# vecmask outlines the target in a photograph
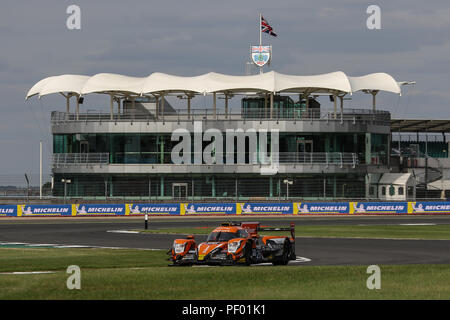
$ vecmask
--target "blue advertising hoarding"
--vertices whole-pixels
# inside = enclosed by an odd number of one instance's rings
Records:
[[[450,202],[444,202],[440,201],[442,202],[409,202],[408,204],[409,208],[408,212],[412,214],[417,214],[438,213],[450,213]]]
[[[21,216],[72,216],[72,205],[19,205],[17,209],[18,209],[18,215]]]
[[[77,216],[90,215],[125,215],[126,210],[125,209],[125,204],[77,204],[73,206],[73,210]]]
[[[129,215],[141,215],[146,213],[149,214],[162,215],[166,214],[179,215],[180,213],[180,204],[176,203],[177,204],[172,204],[127,204],[128,210],[127,209]]]
[[[298,215],[307,214],[349,214],[349,202],[340,202],[332,203],[328,202],[306,203],[299,203],[294,203],[294,214],[300,214]]]
[[[181,215],[209,214],[236,214],[236,203],[181,203],[180,211]]]
[[[237,203],[237,214],[293,214],[293,203]]]
[[[286,203],[163,203],[125,204],[107,204],[37,205],[0,205],[0,217],[9,217],[56,216],[76,216],[117,215],[121,216],[130,215],[141,215],[145,214],[156,215],[242,215],[287,214],[302,215],[325,214],[349,214],[353,215],[388,214],[450,214],[450,202],[443,201],[429,202],[393,202],[308,202]]]
[[[17,216],[17,205],[0,205],[0,216]]]
[[[351,209],[350,212],[352,214],[408,214],[408,202],[350,202]]]

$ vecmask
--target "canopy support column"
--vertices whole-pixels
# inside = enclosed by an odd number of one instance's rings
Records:
[[[214,119],[217,119],[217,113],[216,106],[217,108],[216,92],[214,92],[213,95],[213,113]]]
[[[67,96],[65,94],[66,100],[66,120],[70,119],[69,118],[70,106],[70,97],[71,97],[69,93]]]
[[[155,99],[155,111],[156,119],[160,118],[159,117],[159,97],[156,96]]]
[[[309,110],[309,94],[307,93],[304,94],[306,105],[305,103],[305,108],[306,114],[309,118],[310,117]]]
[[[373,90],[369,92],[372,94],[372,104],[373,110],[375,113],[376,109],[376,94],[380,91],[376,90]]]
[[[338,118],[337,117],[337,96],[334,92],[333,96],[334,110],[334,119]]]
[[[190,119],[191,111],[191,96],[189,95],[187,95],[187,99],[188,115],[188,119]]]
[[[133,120],[135,119],[136,109],[135,101],[135,97],[133,96],[131,97],[132,105],[132,116]]]
[[[80,95],[76,95],[76,119],[78,122],[79,118],[79,103]]]
[[[228,116],[228,96],[229,95],[225,94],[225,117],[227,120]]]
[[[268,114],[268,100],[267,93],[265,93],[264,96],[264,118],[267,118]]]
[[[110,94],[110,120],[113,120],[113,111],[114,99],[114,95],[112,94]]]
[[[343,119],[343,105],[344,95],[340,95],[342,96],[339,96],[340,100],[340,107],[341,119]]]
[[[273,112],[274,98],[274,94],[272,91],[270,94],[270,119],[274,118],[273,117]]]
[[[161,113],[163,121],[164,121],[164,103],[165,105],[164,93],[162,93],[161,96]]]
[[[117,101],[117,104],[118,116],[120,119],[121,108],[121,104],[120,97],[118,97],[116,101]]]

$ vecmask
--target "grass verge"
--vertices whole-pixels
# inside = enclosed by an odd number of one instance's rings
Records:
[[[109,249],[39,249],[0,249],[0,272],[23,271],[56,271],[52,274],[18,275],[0,274],[0,299],[242,299],[450,299],[450,267],[446,265],[427,265],[381,266],[381,290],[367,290],[366,281],[369,276],[366,272],[368,266],[304,266],[222,267],[206,268],[184,267],[168,267],[165,252],[156,251]],[[67,290],[66,281],[70,275],[65,272],[68,265],[78,265],[81,269],[81,290]]]

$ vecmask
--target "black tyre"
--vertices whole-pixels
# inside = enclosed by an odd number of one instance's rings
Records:
[[[244,249],[245,264],[248,266],[250,266],[252,262],[251,253],[252,255],[252,246],[250,242],[247,242],[247,243]]]
[[[284,242],[282,254],[280,257],[275,258],[272,262],[273,265],[287,265],[290,259],[289,260],[291,253],[291,245],[289,241],[287,240]]]

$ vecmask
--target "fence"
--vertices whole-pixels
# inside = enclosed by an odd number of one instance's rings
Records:
[[[172,154],[169,152],[160,153],[162,152],[115,152],[112,157],[107,153],[57,153],[53,154],[52,163],[54,167],[65,165],[102,164],[114,163],[153,164],[173,164],[172,160]],[[361,163],[358,154],[345,152],[332,152],[328,153],[324,152],[280,152],[276,154],[274,153],[265,157],[264,163],[268,163],[277,159],[280,164],[336,164],[341,166],[346,165],[350,165],[353,167]],[[255,153],[253,158],[250,153],[228,152],[223,152],[221,156],[218,155],[211,156],[213,162],[217,163],[220,157],[223,165],[250,164],[261,163],[263,153]],[[203,153],[190,152],[188,157],[192,164],[197,155],[202,159]],[[232,163],[229,163],[229,156]]]
[[[191,121],[218,120],[245,120],[243,119],[272,120],[282,119],[297,120],[333,121],[368,121],[372,123],[377,123],[389,125],[390,121],[390,113],[386,111],[376,111],[365,109],[345,109],[341,111],[308,109],[308,110],[279,109],[275,108],[272,111],[272,116],[270,116],[270,109],[255,108],[251,108],[226,111],[221,109],[215,111],[211,108],[197,108],[192,110],[188,113],[186,109],[163,113],[157,116],[151,112],[133,111],[131,110],[123,113],[91,112],[77,114],[55,111],[51,112],[51,122],[56,123],[71,121],[82,121],[86,122],[93,121],[99,122],[118,121]]]
[[[28,204],[18,205],[0,205],[0,217],[67,216],[127,216],[148,214],[155,215],[177,215],[181,216],[196,215],[311,215],[335,214],[340,215],[368,215],[379,214],[383,215],[392,214],[405,215],[412,214],[450,214],[450,204],[446,202],[336,202],[332,203],[320,202],[291,202],[269,203],[247,202],[193,203],[186,202],[182,203],[176,203],[156,204],[152,203],[136,204],[131,203],[125,204],[89,204],[85,203],[79,204],[53,205],[32,205]]]

